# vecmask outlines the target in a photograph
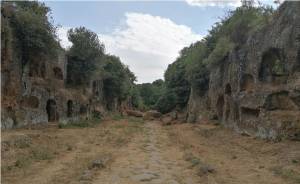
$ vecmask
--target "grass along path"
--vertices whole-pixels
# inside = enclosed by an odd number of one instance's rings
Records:
[[[62,183],[81,184],[199,184],[283,184],[300,184],[300,142],[285,141],[277,143],[242,136],[219,126],[184,124],[168,126],[162,126],[160,122],[152,121],[145,122],[141,119],[133,118],[123,119],[119,118],[102,122],[92,127],[66,127],[62,129],[55,127],[37,130],[14,130],[2,131],[2,183],[18,184],[58,184]]]

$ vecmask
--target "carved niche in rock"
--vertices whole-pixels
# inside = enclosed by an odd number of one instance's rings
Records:
[[[225,89],[225,94],[229,96],[231,96],[232,90],[231,89],[231,85],[230,84],[226,84]]]
[[[259,73],[259,80],[262,82],[266,82],[274,84],[285,83],[286,81],[287,76],[285,62],[284,64],[282,53],[279,48],[272,48],[264,52],[260,66]]]
[[[46,110],[48,117],[48,121],[51,122],[57,121],[59,118],[57,111],[57,108],[55,100],[51,99],[50,99],[47,101]]]

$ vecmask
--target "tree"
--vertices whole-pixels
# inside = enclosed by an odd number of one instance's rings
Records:
[[[184,107],[187,103],[190,91],[190,85],[188,81],[185,76],[186,76],[186,72],[185,68],[186,68],[185,62],[182,56],[184,56],[185,55],[181,55],[175,62],[169,65],[165,73],[164,78],[165,76],[166,89],[171,92],[176,96],[176,100],[175,104],[179,105],[180,107]]]
[[[86,85],[89,84],[89,80],[93,73],[99,68],[98,66],[101,62],[102,58],[104,55],[104,45],[100,41],[96,33],[89,30],[84,27],[77,28],[68,30],[68,38],[72,43],[71,47],[67,54],[68,58],[68,62],[67,69],[68,70],[67,77],[67,84],[74,86]]]
[[[1,2],[2,6],[1,10],[4,16],[8,19],[9,23],[3,26],[10,26],[13,31],[13,37],[17,39],[15,43],[21,54],[21,59],[24,65],[38,55],[41,56],[53,57],[56,56],[59,45],[56,35],[56,27],[52,25],[50,21],[48,20],[48,16],[51,12],[50,8],[44,5],[46,4],[35,1],[18,1],[14,2]]]
[[[130,96],[130,101],[133,108],[139,109],[143,110],[145,107],[143,103],[143,101],[140,95],[139,90],[137,86],[138,85],[132,85],[132,88],[131,88],[129,96]]]
[[[136,79],[135,75],[130,71],[128,67],[123,65],[118,57],[111,55],[105,55],[104,58],[104,67],[103,65],[104,73],[104,80],[103,78],[104,87],[103,87],[105,99],[110,102],[116,99],[119,101],[121,101],[126,99],[131,96],[131,92],[135,95],[134,91],[131,91],[133,86],[134,82]]]
[[[88,29],[84,27],[78,27],[80,28],[70,29],[68,32],[68,38],[71,43],[72,41],[72,46],[67,54],[71,57],[73,57],[79,60],[85,61],[88,62],[94,62],[95,60],[100,58],[104,53],[104,46],[100,41],[97,34]]]
[[[139,93],[143,102],[143,105],[145,105],[145,108],[150,109],[154,108],[159,98],[163,95],[165,88],[165,84],[163,80],[159,79],[151,83],[148,83],[138,84],[137,87],[139,91]]]
[[[155,110],[156,108],[159,112],[163,113],[167,113],[174,109],[176,106],[176,100],[177,102],[176,97],[177,97],[175,93],[174,92],[170,92],[168,91],[166,92],[160,97],[155,105]]]

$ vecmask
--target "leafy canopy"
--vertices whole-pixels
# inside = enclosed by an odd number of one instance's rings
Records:
[[[23,63],[26,63],[38,54],[50,57],[56,56],[59,45],[56,35],[56,27],[48,20],[48,16],[51,10],[42,3],[35,1],[21,1],[11,2],[5,1],[1,2],[2,8],[1,7],[2,20],[7,23],[3,25],[10,28],[6,28],[7,31],[11,28],[13,36],[16,40],[16,46],[20,49]]]
[[[67,53],[68,59],[68,63],[67,84],[74,86],[80,86],[89,84],[90,78],[97,69],[101,62],[102,58],[104,55],[104,45],[100,41],[96,33],[89,30],[84,27],[77,28],[68,30],[68,38],[72,43],[71,47]]]

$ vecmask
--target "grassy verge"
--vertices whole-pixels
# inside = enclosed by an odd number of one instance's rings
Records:
[[[113,113],[109,116],[111,116],[112,120],[116,121],[121,120],[125,118],[122,114],[118,113]]]
[[[285,168],[278,166],[271,168],[271,172],[272,170],[274,174],[279,176],[283,178],[292,182],[299,183],[300,183],[300,173],[297,171],[293,169],[289,168]]]
[[[95,118],[88,120],[82,120],[74,122],[70,122],[66,124],[60,123],[59,123],[58,127],[61,128],[78,128],[93,127],[100,123],[101,123],[101,119]]]

